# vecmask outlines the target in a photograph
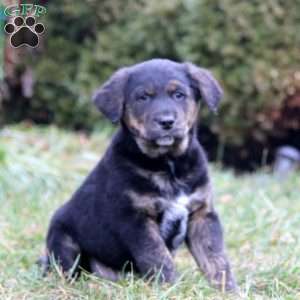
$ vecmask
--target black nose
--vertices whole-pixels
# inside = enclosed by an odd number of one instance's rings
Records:
[[[166,115],[168,116],[162,116],[156,119],[157,123],[165,130],[168,130],[172,128],[174,124],[175,120],[176,119],[172,116]]]

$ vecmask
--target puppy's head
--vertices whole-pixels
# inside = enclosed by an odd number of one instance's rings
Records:
[[[208,70],[196,66],[190,63],[178,63],[163,59],[155,59],[132,66],[120,69],[102,86],[96,91],[93,97],[93,101],[101,112],[113,122],[121,121],[130,130],[142,152],[151,157],[156,157],[169,153],[180,155],[186,150],[189,140],[189,132],[196,123],[199,107],[198,100],[203,99],[211,109],[215,112],[222,97],[222,90],[217,82]]]

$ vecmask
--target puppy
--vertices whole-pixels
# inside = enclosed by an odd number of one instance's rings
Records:
[[[198,118],[200,100],[204,101],[212,111],[216,111],[222,96],[221,88],[210,72],[189,63],[179,63],[164,59],[155,59],[120,69],[94,93],[93,100],[98,109],[114,123],[120,122],[120,126],[104,156],[69,201],[57,210],[52,218],[47,235],[47,255],[43,260],[46,270],[52,257],[61,267],[64,272],[84,269],[107,279],[118,280],[121,270],[129,266],[143,276],[158,275],[162,281],[173,282],[176,275],[173,259],[171,253],[184,241],[201,270],[212,285],[227,290],[234,290],[236,286],[224,248],[222,228],[218,215],[214,208],[206,158],[202,148],[196,137],[196,125]]]

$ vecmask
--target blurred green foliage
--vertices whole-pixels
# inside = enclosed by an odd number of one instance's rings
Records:
[[[44,46],[38,59],[33,60],[36,80],[35,94],[30,103],[32,119],[49,121],[72,128],[92,128],[101,118],[90,103],[90,96],[94,88],[101,84],[117,68],[155,57],[164,57],[180,61],[191,61],[212,70],[224,87],[226,96],[219,113],[219,121],[211,123],[211,116],[205,108],[202,114],[203,123],[209,125],[213,132],[220,136],[223,143],[241,145],[248,136],[253,134],[263,141],[265,129],[271,127],[267,120],[260,115],[270,107],[277,105],[282,98],[282,83],[286,75],[300,68],[300,0],[292,0],[241,1],[235,0],[144,0],[62,1],[54,0],[49,2],[45,23],[47,32]]]

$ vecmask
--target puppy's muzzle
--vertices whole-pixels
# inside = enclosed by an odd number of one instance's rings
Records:
[[[174,113],[168,113],[166,114],[161,114],[157,116],[154,117],[154,122],[156,126],[160,127],[160,129],[167,131],[171,130],[175,124],[176,118]]]
[[[170,146],[174,144],[175,140],[182,137],[180,136],[183,134],[179,134],[180,130],[179,122],[177,117],[177,113],[173,111],[166,111],[162,112],[158,112],[152,115],[150,124],[153,139],[158,146]]]

